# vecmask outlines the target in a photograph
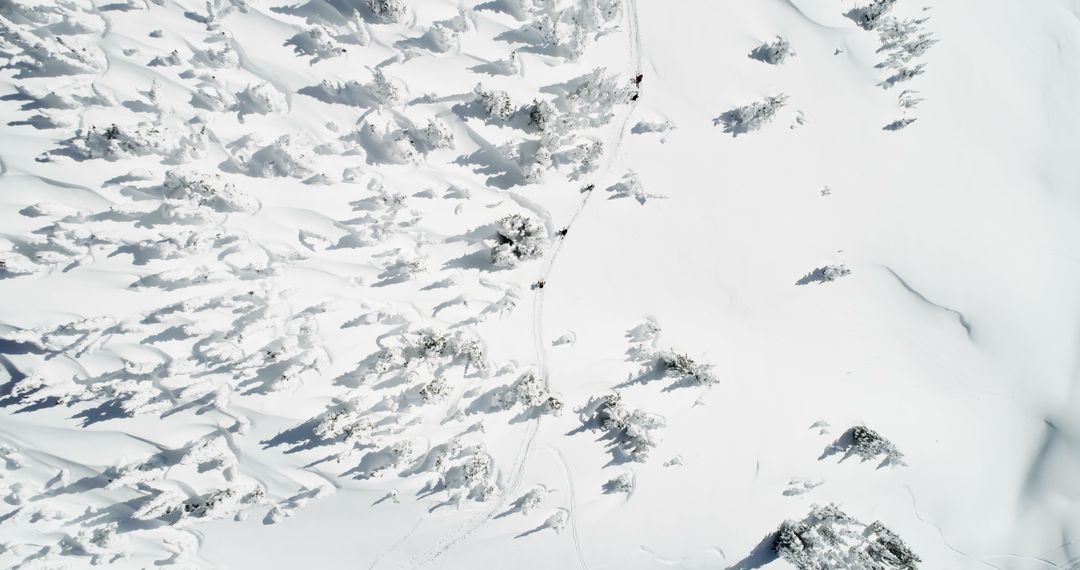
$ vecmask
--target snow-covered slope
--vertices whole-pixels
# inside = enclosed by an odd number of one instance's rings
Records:
[[[1001,568],[1076,568],[1080,562],[1080,182],[1074,159],[1080,152],[1080,5],[1074,0],[956,0],[933,4],[910,0],[463,0],[0,0],[0,462],[0,566],[16,568],[181,566],[195,568]]]

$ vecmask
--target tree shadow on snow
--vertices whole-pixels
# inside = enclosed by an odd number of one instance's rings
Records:
[[[779,557],[775,549],[776,533],[774,532],[765,536],[751,551],[747,556],[729,567],[725,570],[755,570],[763,567],[778,559]]]
[[[520,172],[518,165],[507,159],[504,153],[494,147],[489,146],[477,150],[471,154],[458,157],[453,163],[468,167],[476,174],[486,177],[485,183],[489,186],[501,189],[507,189],[528,184]]]
[[[379,19],[369,9],[366,2],[360,2],[353,0],[311,0],[305,3],[269,8],[272,12],[300,17],[305,19],[308,24],[320,24],[335,27],[339,25],[344,21],[349,21],[354,13],[359,13],[362,19],[368,23],[380,23]]]
[[[825,274],[825,268],[818,268],[806,274],[795,283],[797,286],[801,286],[816,283],[825,283],[831,281]]]
[[[739,135],[749,133],[750,129],[746,121],[741,120],[737,110],[733,109],[724,113],[713,119],[714,126],[723,126],[723,132],[731,134],[735,137]]]

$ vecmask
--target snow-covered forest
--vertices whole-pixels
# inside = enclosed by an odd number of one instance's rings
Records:
[[[402,568],[888,570],[1080,568],[1080,238],[1080,7],[1075,0],[684,0],[0,0],[0,568]]]

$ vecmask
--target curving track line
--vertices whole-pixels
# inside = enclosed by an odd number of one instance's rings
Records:
[[[420,568],[432,563],[456,545],[465,540],[506,507],[519,489],[526,465],[542,418],[538,417],[530,422],[523,442],[519,449],[509,476],[508,484],[492,507],[441,540],[425,553],[412,559],[407,567]],[[536,288],[533,309],[533,341],[539,375],[549,383],[547,353],[543,331],[544,288]],[[638,101],[630,101],[618,124],[603,166],[590,178],[594,183],[606,176],[614,164],[623,143],[633,111]],[[642,53],[637,12],[637,0],[627,0],[627,10],[629,49],[632,76],[642,72]],[[555,450],[567,476],[571,505],[569,512],[574,548],[581,568],[588,568],[582,553],[574,506],[575,491],[569,468],[561,452]],[[558,239],[543,263],[537,281],[547,279],[561,251],[566,239]],[[572,226],[588,204],[593,191],[585,192],[580,203],[570,218],[567,227]]]

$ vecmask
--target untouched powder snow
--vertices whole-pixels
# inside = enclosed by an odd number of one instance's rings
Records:
[[[1031,570],[1080,568],[1080,131],[1080,6],[1073,0],[684,0],[0,0],[0,527],[0,568],[465,568],[972,569]]]

